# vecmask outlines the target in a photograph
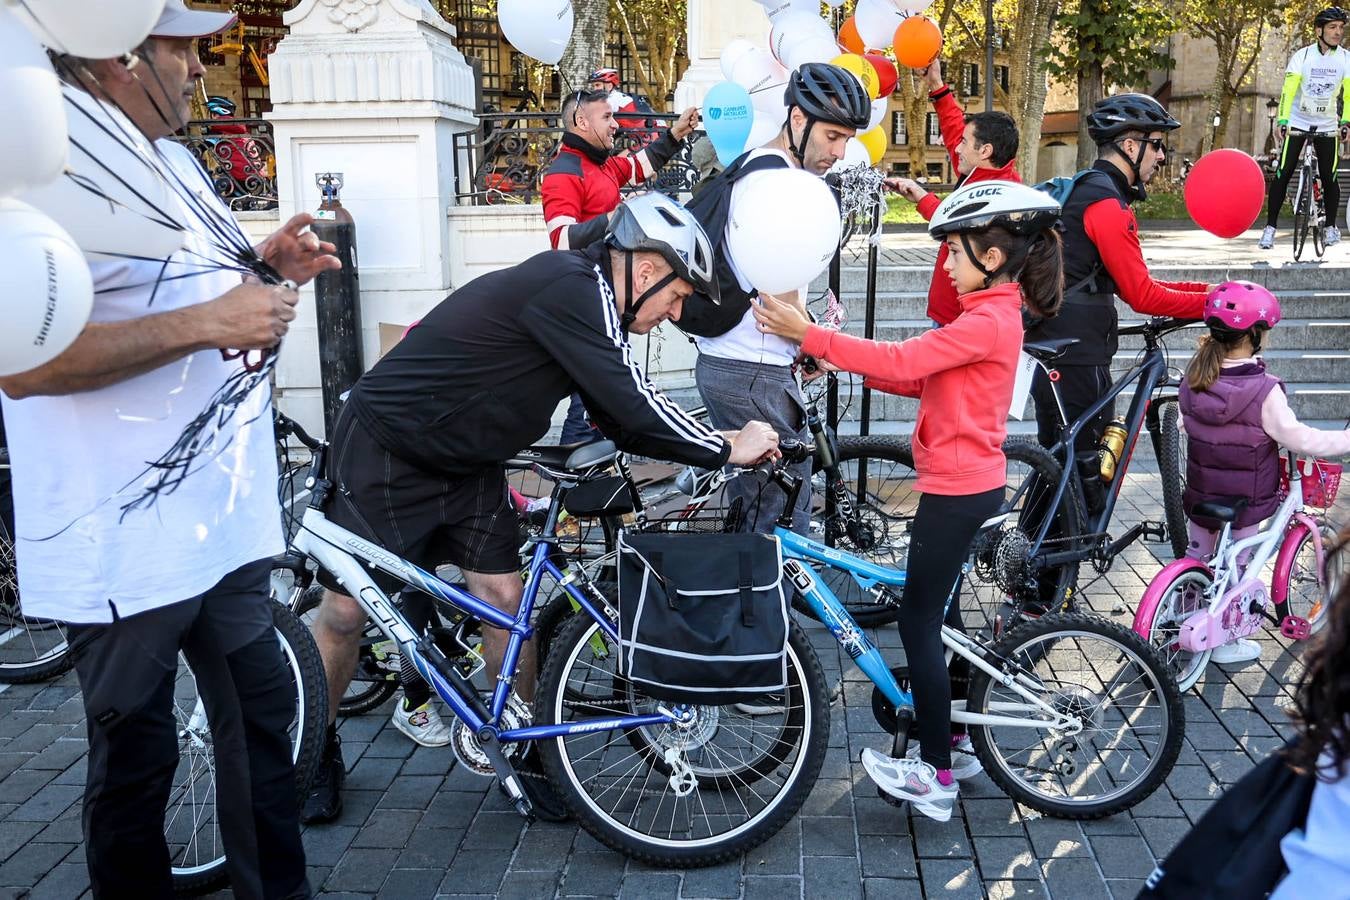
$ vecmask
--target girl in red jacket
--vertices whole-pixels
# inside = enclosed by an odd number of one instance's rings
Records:
[[[942,623],[962,629],[957,594],[962,563],[980,526],[996,513],[1004,499],[1006,463],[1002,448],[1023,332],[1022,305],[1041,318],[1058,313],[1063,287],[1060,238],[1054,228],[1061,208],[1048,194],[1008,181],[986,181],[958,189],[939,206],[930,223],[929,234],[947,244],[945,270],[955,285],[962,312],[951,324],[899,343],[870,341],[813,326],[791,305],[761,294],[755,313],[762,329],[800,343],[803,352],[837,368],[864,375],[868,387],[920,399],[912,446],[921,497],[911,534],[906,584],[898,623],[913,686],[920,744],[903,760],[866,749],[862,763],[881,789],[940,822],[950,819],[957,795],[957,781],[982,771],[965,733],[954,733],[950,717],[952,690],[940,635]]]

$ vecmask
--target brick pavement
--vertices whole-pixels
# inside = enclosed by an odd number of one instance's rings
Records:
[[[871,719],[869,685],[844,659],[821,627],[810,630],[828,674],[844,672],[845,690],[833,711],[829,750],[821,777],[800,815],[767,843],[735,862],[705,870],[666,871],[629,863],[574,827],[539,823],[526,828],[489,783],[460,769],[450,751],[416,748],[389,725],[389,707],[340,723],[349,771],[344,814],[336,824],[308,829],[305,839],[312,884],[325,896],[418,898],[434,896],[688,898],[792,898],[1047,897],[1063,900],[1134,897],[1144,877],[1221,791],[1289,734],[1284,711],[1299,662],[1278,637],[1266,633],[1261,663],[1227,671],[1211,666],[1199,689],[1186,697],[1186,747],[1164,787],[1127,814],[1083,823],[1045,818],[1013,804],[984,776],[964,784],[957,816],[943,825],[882,803],[856,761],[863,746],[885,746],[889,740]],[[72,674],[50,684],[10,686],[0,693],[0,897],[64,898],[88,894],[78,822],[86,752],[80,702]],[[1095,610],[1124,622],[1158,564],[1152,545],[1139,544],[1124,553],[1108,576],[1090,584],[1083,596]],[[1142,517],[1160,518],[1144,459],[1129,475],[1118,516],[1121,526]],[[894,629],[875,635],[887,656],[900,656]]]

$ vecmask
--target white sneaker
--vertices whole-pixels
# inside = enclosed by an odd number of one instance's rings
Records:
[[[954,778],[958,780],[965,780],[976,776],[983,772],[982,765],[974,753],[973,744],[967,735],[958,743],[952,746],[952,773]],[[920,746],[917,741],[911,741],[905,758],[916,760],[920,759]]]
[[[1324,234],[1324,244],[1329,247],[1339,242],[1341,238],[1340,232],[1338,228],[1334,226],[1326,226]]]
[[[406,700],[399,700],[395,705],[392,722],[397,729],[416,743],[425,747],[443,747],[451,742],[451,731],[444,723],[430,700],[411,710],[405,710]]]
[[[1268,250],[1273,248],[1276,235],[1276,228],[1267,225],[1264,229],[1259,242],[1259,249]]]
[[[886,793],[900,800],[910,802],[916,810],[939,822],[949,821],[952,816],[959,787],[955,781],[949,786],[942,785],[937,779],[936,770],[929,764],[909,758],[897,760],[866,747],[861,754],[861,762],[869,777]]]
[[[1240,639],[1233,642],[1222,645],[1212,651],[1211,662],[1222,664],[1234,664],[1247,663],[1260,659],[1263,650],[1258,642],[1247,639]]]

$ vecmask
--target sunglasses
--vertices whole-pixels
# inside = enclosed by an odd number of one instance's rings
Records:
[[[1167,154],[1168,148],[1163,138],[1152,139],[1146,138],[1141,140],[1141,143],[1151,146],[1158,154]]]

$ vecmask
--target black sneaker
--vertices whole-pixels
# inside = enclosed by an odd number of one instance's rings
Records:
[[[514,767],[523,789],[531,803],[535,818],[548,822],[559,823],[570,821],[572,817],[566,806],[544,773],[538,751],[535,745],[531,744],[522,757],[515,763]]]
[[[345,780],[345,766],[342,756],[340,739],[334,734],[329,739],[325,748],[324,756],[319,765],[301,810],[300,821],[307,825],[331,822],[338,818],[342,810],[342,790]]]

